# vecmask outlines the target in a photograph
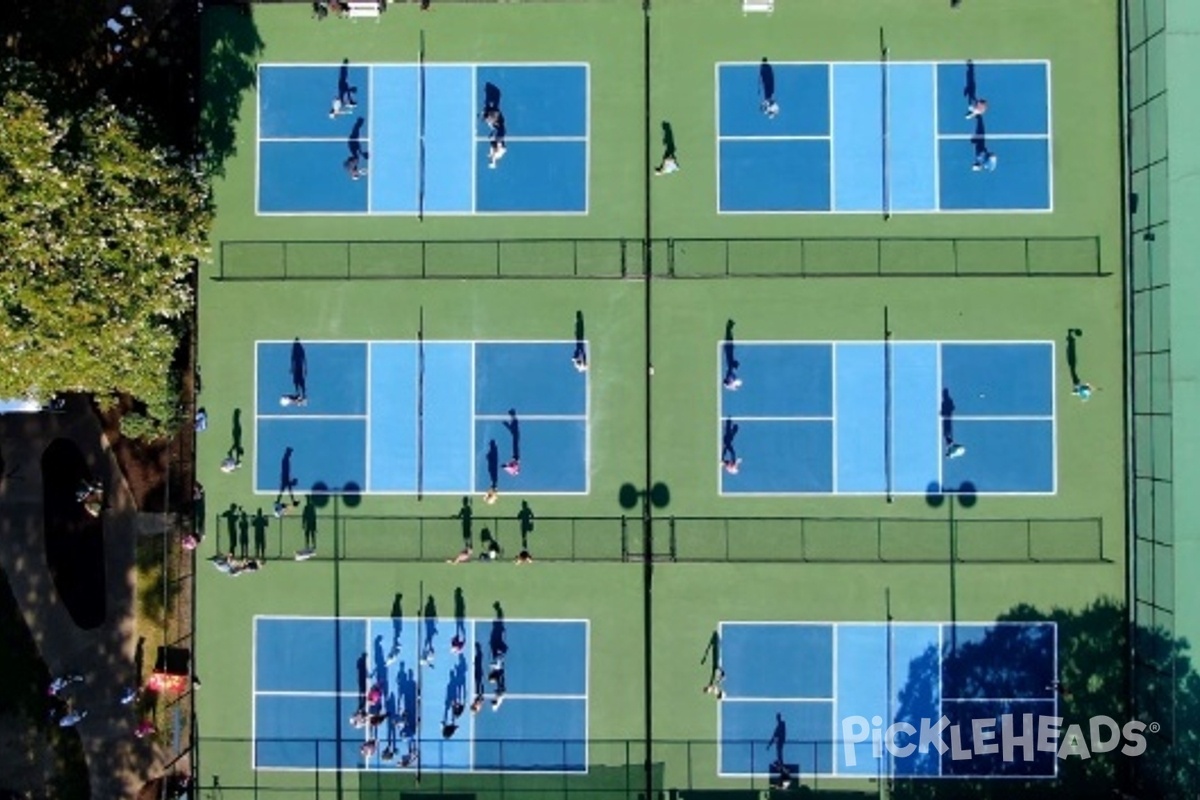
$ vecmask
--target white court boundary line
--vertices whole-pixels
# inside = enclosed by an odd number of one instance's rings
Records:
[[[263,153],[262,121],[263,117],[262,67],[260,63],[256,66],[255,95],[255,152],[254,175],[254,205],[256,215],[262,215],[261,202],[262,197],[261,184],[261,168]]]
[[[368,342],[366,364],[365,417],[366,421],[365,442],[364,446],[365,454],[364,492],[369,492],[371,488],[372,440],[372,396],[373,392],[372,385],[372,366],[374,345]]]
[[[477,426],[480,416],[476,414],[478,400],[476,374],[477,374],[476,343],[472,342],[470,350],[470,388],[469,388],[471,407],[470,438],[470,447],[471,461],[469,483],[472,496],[479,490],[476,479],[478,454],[476,432]]]
[[[471,70],[471,103],[470,112],[471,116],[470,127],[472,134],[470,138],[470,151],[469,156],[471,167],[471,213],[478,213],[478,181],[479,157],[477,145],[481,138],[478,134],[479,120],[476,116],[477,111],[480,107],[478,100],[478,65],[472,65]]]
[[[584,180],[584,215],[590,214],[590,199],[591,195],[590,186],[591,170],[590,166],[591,160],[591,108],[592,104],[591,91],[591,79],[590,62],[585,62],[584,66],[585,80],[585,103],[584,107],[585,125]]]
[[[373,213],[373,199],[375,187],[375,170],[374,165],[370,164],[370,155],[374,149],[374,133],[375,121],[373,89],[375,68],[371,65],[367,71],[367,95],[368,103],[367,132],[367,144],[365,150],[367,156],[364,160],[368,161],[367,176],[367,214]],[[369,472],[368,474],[368,486],[369,484]]]

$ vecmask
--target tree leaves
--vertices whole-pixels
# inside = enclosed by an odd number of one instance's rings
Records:
[[[169,368],[194,297],[189,282],[196,261],[204,255],[212,215],[208,191],[201,174],[182,155],[144,138],[137,122],[101,96],[86,110],[55,113],[37,91],[41,83],[34,67],[11,63],[0,66],[0,347],[0,396],[50,395],[61,392],[92,393],[102,400],[126,393],[145,403],[150,417],[167,424],[176,405],[176,385]]]

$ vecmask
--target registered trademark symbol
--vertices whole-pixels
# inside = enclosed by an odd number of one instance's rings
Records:
[[[1158,733],[1161,729],[1160,723],[1156,722],[1151,722],[1148,726],[1148,730],[1152,733]]]

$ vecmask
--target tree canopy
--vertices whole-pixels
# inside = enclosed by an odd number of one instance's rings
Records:
[[[190,283],[196,261],[204,254],[212,214],[207,186],[200,168],[185,157],[143,135],[138,121],[101,96],[87,107],[55,109],[44,88],[50,81],[30,65],[10,61],[0,65],[0,261],[4,267],[0,274],[0,396],[12,397],[75,392],[93,394],[102,405],[126,394],[142,404],[154,431],[165,433],[177,419],[178,381],[171,367],[195,297]]]

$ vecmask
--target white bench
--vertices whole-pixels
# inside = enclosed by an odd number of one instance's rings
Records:
[[[743,0],[743,11],[745,14],[754,13],[772,13],[774,9],[774,0]]]
[[[380,15],[380,5],[378,0],[351,0],[345,4],[346,11],[344,15],[350,18],[378,18]]]

